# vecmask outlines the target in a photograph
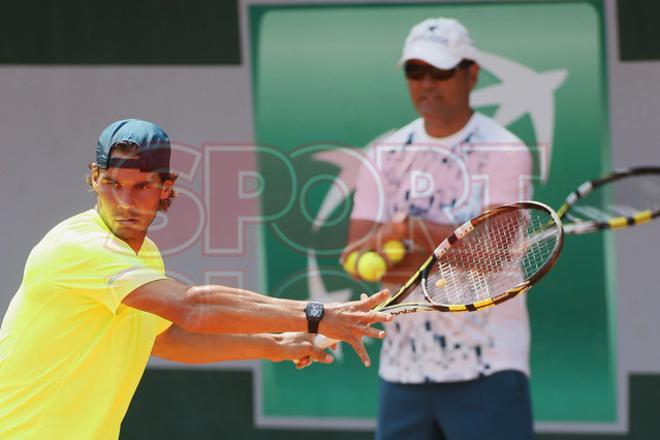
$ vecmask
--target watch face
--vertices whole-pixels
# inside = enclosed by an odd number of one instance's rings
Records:
[[[319,318],[322,316],[323,312],[323,306],[320,304],[315,303],[312,303],[308,304],[308,316],[314,318]]]

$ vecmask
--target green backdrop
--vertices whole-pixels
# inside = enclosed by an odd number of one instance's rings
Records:
[[[295,172],[292,178],[279,158],[267,153],[260,156],[260,169],[266,182],[262,205],[265,215],[277,214],[277,220],[264,225],[264,287],[271,294],[308,299],[308,249],[313,249],[326,291],[351,288],[355,296],[364,288],[345,277],[337,264],[338,253],[345,240],[350,197],[340,204],[323,227],[313,228],[312,221],[340,168],[314,157],[314,153],[342,146],[359,149],[380,133],[404,125],[417,116],[409,103],[404,78],[395,64],[410,26],[430,16],[455,16],[467,26],[480,49],[519,63],[537,72],[566,69],[568,78],[554,93],[555,112],[552,166],[547,184],[535,183],[535,198],[556,206],[577,183],[608,170],[607,103],[603,45],[603,14],[601,2],[506,3],[295,6],[250,6],[255,127],[258,144],[273,146],[288,156]],[[558,266],[529,297],[533,339],[531,361],[535,420],[545,422],[612,422],[616,416],[614,311],[610,303],[613,293],[611,236],[598,234],[569,238]],[[361,368],[354,354],[346,350],[344,358],[333,367],[315,366],[299,373],[288,364],[263,364],[261,412],[264,418],[299,418],[359,420],[373,417],[376,409],[377,361],[371,369]],[[530,115],[524,115],[507,126],[531,147],[546,140],[536,138]],[[498,84],[502,79],[483,68],[477,89]],[[497,104],[477,109],[493,116]],[[378,343],[369,346],[373,358],[377,359]],[[293,189],[297,202],[285,209]],[[520,94],[530,84],[519,84]]]

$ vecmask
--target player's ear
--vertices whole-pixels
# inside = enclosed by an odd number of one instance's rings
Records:
[[[163,179],[161,194],[161,199],[163,200],[167,199],[171,195],[174,190],[173,187],[179,175],[175,172],[170,172],[168,176]]]
[[[174,180],[172,180],[168,179],[163,182],[161,190],[160,199],[163,200],[169,198],[173,190]]]
[[[95,192],[98,192],[98,187],[99,183],[98,183],[100,172],[100,171],[96,163],[91,163],[89,169],[90,167],[90,180],[92,187]]]

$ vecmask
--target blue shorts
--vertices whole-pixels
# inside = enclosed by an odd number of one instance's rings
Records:
[[[377,440],[431,439],[436,440],[525,440],[533,438],[533,422],[528,378],[521,372],[509,370],[496,373],[470,381],[441,383],[408,384],[392,383],[381,380],[380,391],[380,401],[376,435]]]

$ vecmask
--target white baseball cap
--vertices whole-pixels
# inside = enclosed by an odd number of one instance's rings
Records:
[[[455,19],[440,17],[425,20],[415,25],[411,30],[405,42],[402,55],[398,63],[400,66],[410,59],[419,59],[441,69],[452,69],[463,59],[476,61],[477,55],[477,50],[466,28]]]

